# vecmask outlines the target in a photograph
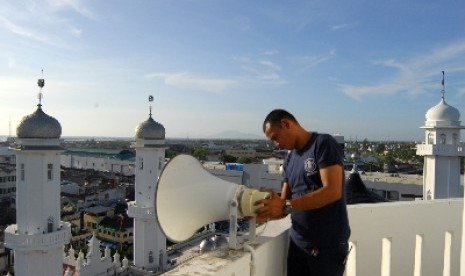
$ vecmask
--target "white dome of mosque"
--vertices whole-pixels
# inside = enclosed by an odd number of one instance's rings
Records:
[[[54,118],[44,113],[39,103],[37,110],[33,113],[24,117],[21,121],[16,130],[17,138],[34,138],[49,139],[58,138],[61,136],[62,130],[60,123]]]
[[[165,129],[162,124],[161,124],[157,122],[150,116],[147,120],[143,122],[136,127],[135,132],[136,132],[135,137],[139,139],[156,140],[165,139]]]
[[[455,107],[448,105],[445,101],[443,97],[440,102],[436,105],[429,109],[426,114],[425,117],[427,121],[448,121],[452,122],[459,121],[460,119],[460,112]]]

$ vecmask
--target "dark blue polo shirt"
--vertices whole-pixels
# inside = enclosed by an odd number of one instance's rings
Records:
[[[313,191],[322,187],[322,183],[319,170],[322,168],[336,164],[343,166],[343,149],[331,135],[325,134],[319,134],[314,132],[306,145],[300,150],[292,150],[287,157],[284,164],[283,180],[287,182],[290,188],[292,198],[296,198]],[[342,198],[321,208],[308,211],[294,212],[291,214],[292,226],[290,230],[290,237],[299,247],[311,249],[313,246],[322,247],[329,247],[336,246],[342,242],[347,242],[350,235],[350,229],[347,212],[345,194],[344,175],[341,183],[337,184],[342,186]]]

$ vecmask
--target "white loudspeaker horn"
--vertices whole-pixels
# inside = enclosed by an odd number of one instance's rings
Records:
[[[255,217],[255,210],[260,206],[253,206],[256,201],[270,196],[268,192],[263,192],[223,180],[210,174],[197,159],[189,155],[179,155],[168,161],[161,173],[158,182],[155,200],[155,204],[158,222],[166,237],[173,242],[181,242],[190,238],[202,227],[213,222],[231,219],[231,206],[237,209],[232,217]]]

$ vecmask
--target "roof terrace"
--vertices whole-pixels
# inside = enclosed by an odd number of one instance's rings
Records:
[[[346,268],[346,276],[371,276],[375,275],[388,276],[397,276],[410,275],[417,276],[458,275],[465,276],[465,244],[463,240],[465,235],[463,227],[465,220],[463,199],[449,199],[443,200],[396,202],[372,204],[349,205],[348,210],[352,234],[350,240],[351,249]],[[276,275],[285,275],[286,257],[288,239],[289,217],[260,226],[256,231],[262,234],[252,244],[245,243],[243,250],[233,251],[224,246],[203,254],[175,267],[162,275],[261,275],[265,276]]]

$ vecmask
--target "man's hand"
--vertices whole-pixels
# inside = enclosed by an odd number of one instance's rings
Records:
[[[257,213],[256,219],[257,223],[263,223],[269,220],[274,220],[279,219],[284,217],[283,209],[285,204],[285,199],[281,199],[279,195],[275,192],[271,192],[270,197],[266,199],[262,199],[255,202],[255,206],[259,205],[263,206],[256,210],[256,215]]]

